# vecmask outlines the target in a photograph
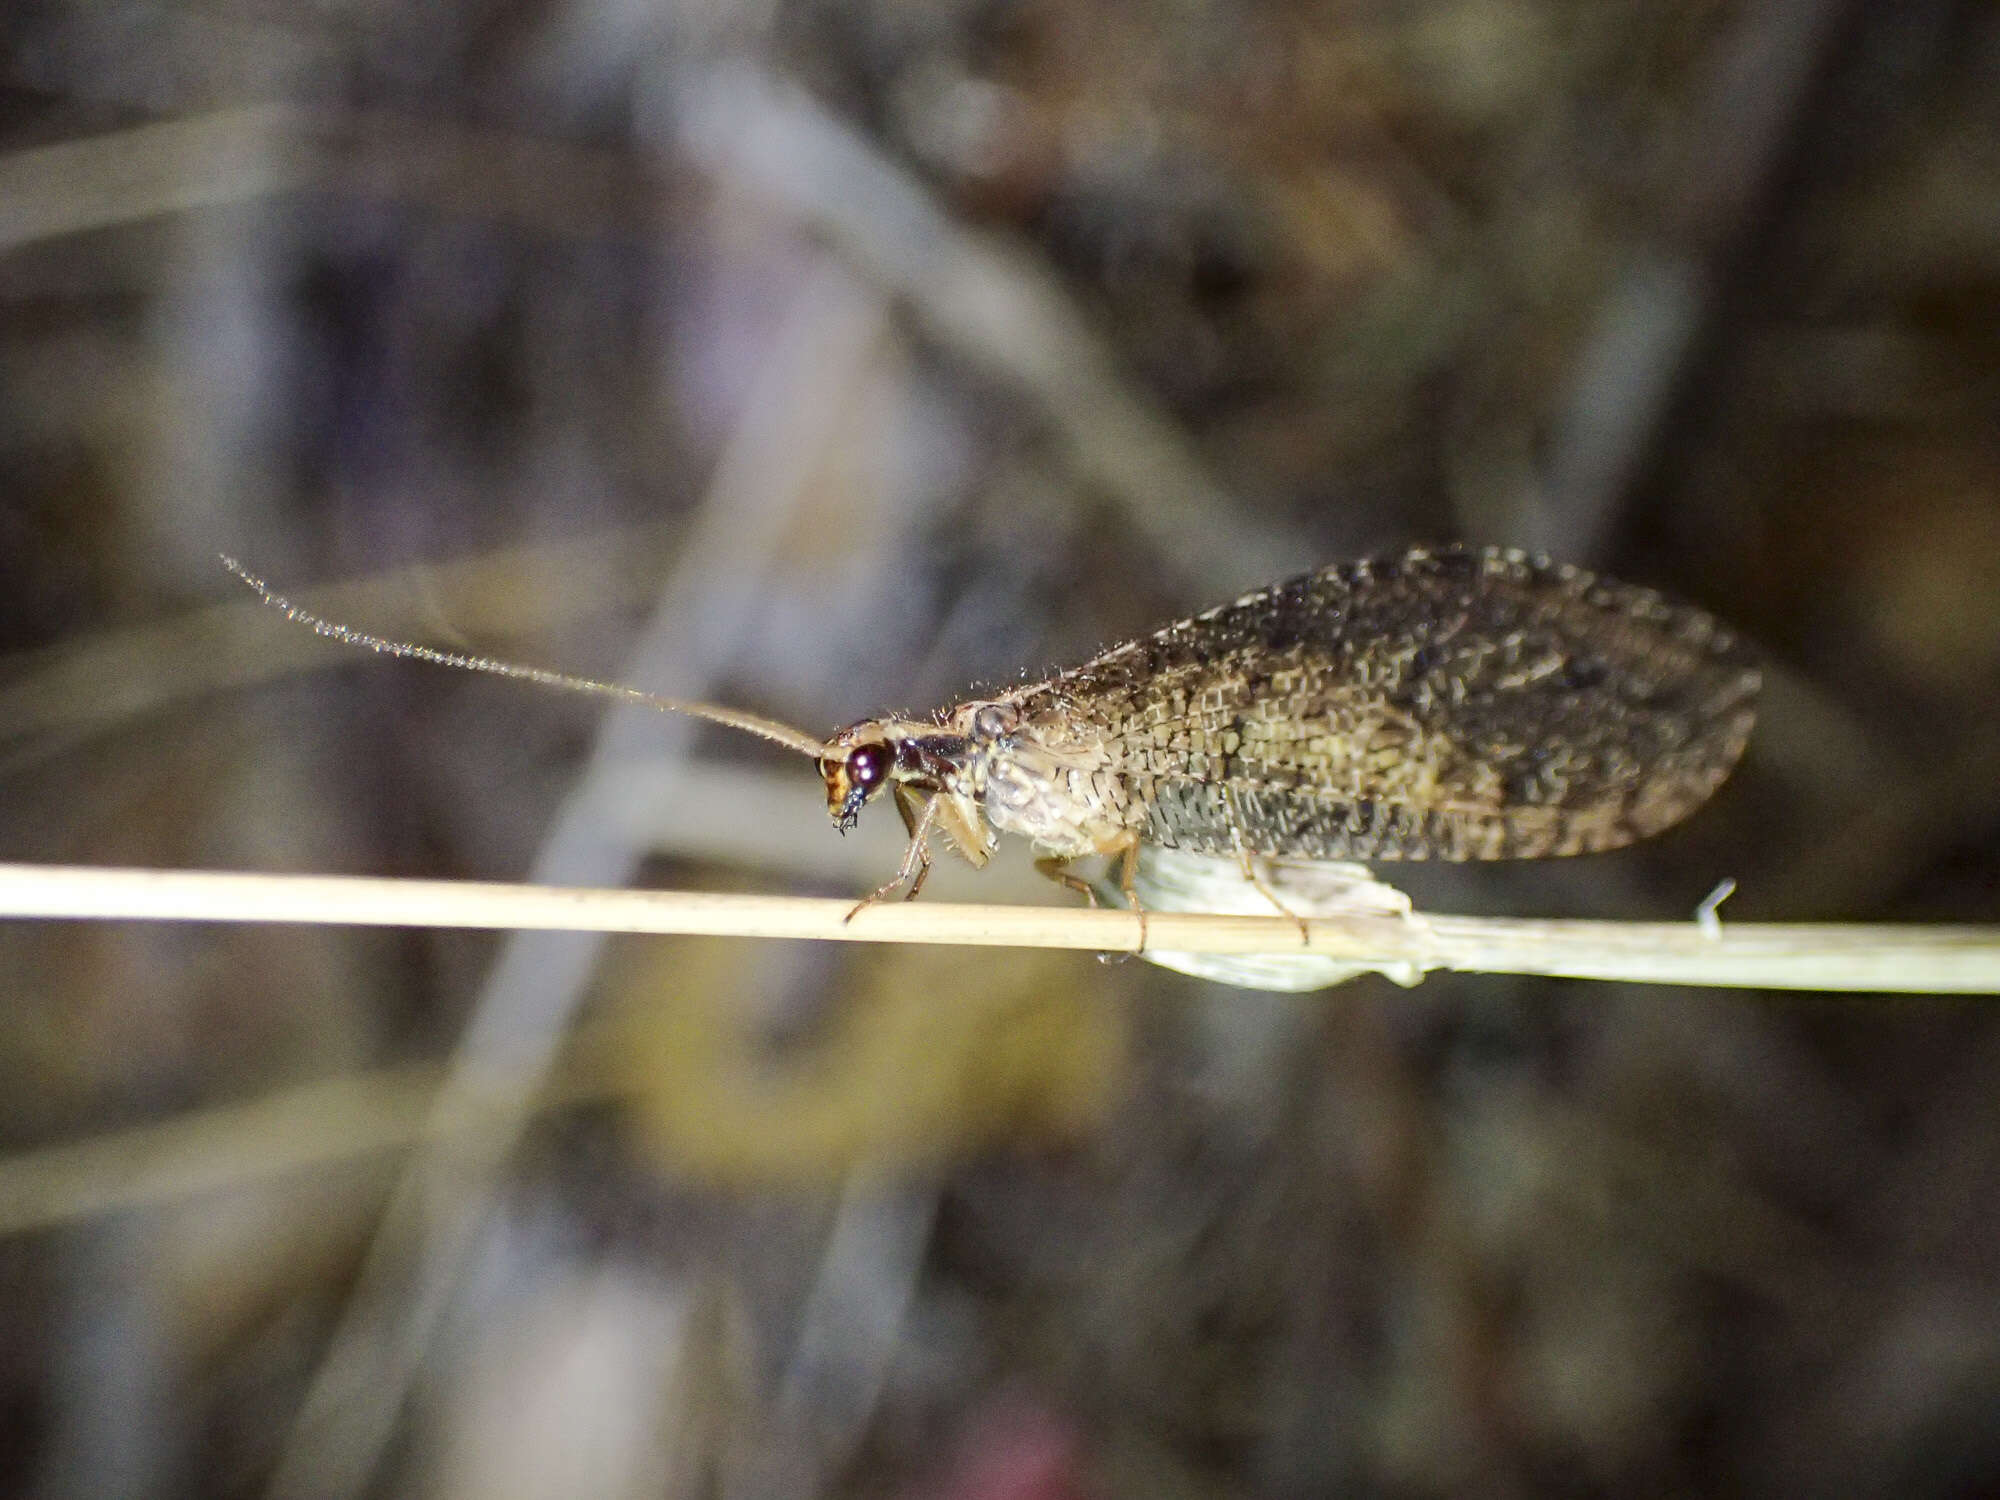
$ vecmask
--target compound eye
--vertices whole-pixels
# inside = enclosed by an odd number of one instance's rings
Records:
[[[850,784],[866,793],[873,790],[887,779],[893,763],[893,754],[886,744],[873,743],[862,745],[851,751],[845,763]]]

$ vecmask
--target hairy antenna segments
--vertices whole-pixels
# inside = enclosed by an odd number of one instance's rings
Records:
[[[776,720],[721,706],[670,698],[618,684],[482,657],[448,652],[365,633],[311,613],[282,596],[230,555],[219,555],[223,566],[251,588],[264,603],[322,636],[382,654],[525,681],[559,689],[611,698],[702,719],[761,737],[818,760],[826,759],[832,748],[820,739]]]

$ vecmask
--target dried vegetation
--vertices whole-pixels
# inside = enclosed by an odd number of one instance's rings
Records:
[[[1698,600],[1767,647],[1776,678],[1745,770],[1684,829],[1616,857],[1430,875],[1429,909],[1678,918],[1732,874],[1731,919],[1993,921],[2000,855],[2000,26],[1990,8],[1940,0],[1428,0],[1126,6],[1103,0],[783,0],[767,5],[31,0],[0,15],[0,858],[856,893],[894,867],[894,826],[835,840],[795,764],[687,727],[324,650],[242,599],[212,561],[225,548],[355,624],[731,701],[823,728],[1065,660],[1293,568],[1428,537],[1527,544]],[[0,1491],[61,1495],[1199,1496],[1985,1493],[2000,1474],[2000,1022],[1979,1002],[1817,1001],[1489,978],[1276,998],[1076,956],[660,940],[13,924],[0,929],[0,1146],[92,1148],[144,1185],[175,1149],[230,1167],[0,1241]],[[1043,899],[1015,866],[936,878],[935,893]],[[203,1135],[112,1134],[233,1104]]]

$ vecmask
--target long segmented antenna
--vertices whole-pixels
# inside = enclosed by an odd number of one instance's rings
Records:
[[[483,657],[458,654],[375,636],[317,616],[280,595],[230,555],[222,554],[219,561],[271,607],[319,635],[386,655],[527,681],[545,686],[620,700],[694,717],[764,738],[818,760],[832,753],[827,743],[785,724],[755,714],[702,703],[673,699],[621,685]]]

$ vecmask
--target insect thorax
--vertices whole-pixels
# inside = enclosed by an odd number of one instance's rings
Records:
[[[1101,850],[1116,841],[1128,828],[1121,784],[1102,749],[1050,744],[1030,726],[984,749],[982,756],[983,805],[988,822],[996,829],[1024,836],[1050,853],[1069,858]]]

